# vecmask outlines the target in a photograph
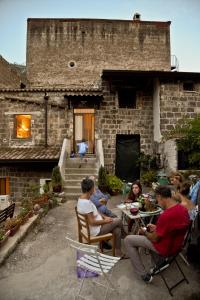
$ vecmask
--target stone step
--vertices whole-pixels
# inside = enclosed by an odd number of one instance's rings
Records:
[[[65,168],[65,169],[72,168],[80,169],[87,168],[97,168],[97,164],[95,163],[89,163],[81,162],[83,163],[78,162],[76,163],[69,163],[71,164],[66,163]]]
[[[70,174],[87,174],[88,177],[88,175],[90,176],[92,174],[98,174],[98,169],[96,168],[84,168],[80,167],[82,168],[65,168],[65,175]]]
[[[75,186],[79,186],[80,187],[81,182],[83,178],[81,176],[81,179],[71,179],[71,178],[64,181],[64,186],[66,187]]]
[[[66,195],[66,193],[70,193],[74,194],[72,193],[79,194],[80,196],[81,192],[81,185],[77,186],[69,186],[71,187],[67,186],[64,186],[63,189]]]
[[[65,193],[65,198],[67,201],[72,200],[77,201],[79,197],[81,194],[82,193],[77,194],[73,193]]]
[[[76,158],[71,158],[67,159],[66,163],[67,165],[70,164],[68,165],[73,164],[71,165],[76,164],[80,163],[80,158],[78,158],[74,157]],[[86,158],[87,160],[87,163],[94,163],[94,165],[97,161],[96,158],[91,158],[85,157],[87,158],[84,157],[83,159],[83,163]]]
[[[96,177],[97,179],[98,174],[94,172],[90,172],[92,173],[88,173],[74,174],[75,173],[69,174],[65,174],[65,178],[64,183],[65,186],[65,181],[70,180],[70,179],[73,180],[77,180],[81,182],[82,180],[88,176],[92,176],[91,175]]]

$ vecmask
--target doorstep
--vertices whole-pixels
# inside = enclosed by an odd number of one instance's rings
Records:
[[[20,227],[13,237],[9,236],[9,237],[6,243],[0,249],[0,265],[3,264],[3,263],[8,256],[13,252],[17,245],[25,236],[30,228],[34,225],[36,221],[39,217],[39,215],[34,215],[30,218],[29,218],[25,224],[20,226]]]

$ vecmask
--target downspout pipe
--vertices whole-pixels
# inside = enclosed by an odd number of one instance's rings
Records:
[[[49,147],[48,146],[48,103],[49,95],[48,97],[47,92],[45,92],[44,99],[45,115],[45,148]]]

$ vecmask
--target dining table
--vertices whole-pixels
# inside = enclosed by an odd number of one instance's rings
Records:
[[[136,202],[132,203],[122,203],[116,206],[119,208],[122,213],[122,221],[123,225],[126,225],[126,220],[127,218],[135,221],[134,223],[135,223],[133,227],[133,234],[137,234],[138,231],[141,226],[146,226],[146,221],[148,217],[148,223],[153,223],[153,221],[154,217],[159,215],[162,213],[162,209],[158,206],[152,211],[141,211],[139,208],[139,203]],[[138,212],[136,214],[132,214],[130,210],[132,208],[138,208]]]

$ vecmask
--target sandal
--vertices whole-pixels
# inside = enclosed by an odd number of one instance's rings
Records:
[[[128,259],[130,258],[125,254],[124,254],[119,258],[121,259],[119,260]]]

